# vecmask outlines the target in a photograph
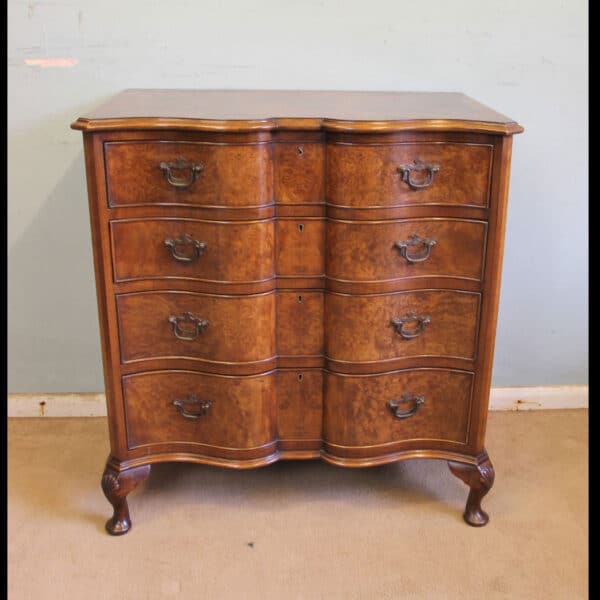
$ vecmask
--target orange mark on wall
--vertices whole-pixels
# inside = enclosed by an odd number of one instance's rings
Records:
[[[25,64],[29,66],[36,66],[44,68],[65,68],[72,67],[78,64],[79,60],[75,58],[37,58],[35,59],[25,59]]]

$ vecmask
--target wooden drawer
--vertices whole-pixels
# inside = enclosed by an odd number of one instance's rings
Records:
[[[275,378],[273,373],[259,376],[233,377],[196,373],[188,371],[160,371],[136,374],[123,377],[122,382],[126,419],[128,449],[169,444],[175,445],[186,444],[189,450],[210,454],[222,455],[224,450],[259,448],[274,441],[276,426]]]
[[[473,382],[473,374],[465,371],[442,369],[415,369],[377,375],[348,376],[330,373],[326,375],[324,405],[324,438],[327,444],[348,447],[370,447],[369,453],[381,453],[381,446],[392,446],[401,442],[417,441],[426,443],[453,444],[468,444]]]
[[[275,293],[241,296],[230,296],[171,291],[122,294],[116,297],[120,335],[121,359],[123,363],[158,358],[187,359],[201,361],[207,364],[234,363],[240,364],[267,361],[275,355],[275,331],[273,325],[275,317]]]
[[[272,165],[269,144],[226,145],[200,142],[163,141],[129,141],[125,142],[106,142],[104,146],[109,206],[119,206],[149,204],[247,207],[272,203]]]
[[[326,294],[325,308],[326,336],[326,353],[330,361],[356,363],[373,363],[398,359],[421,357],[444,357],[473,361],[476,354],[479,309],[481,297],[479,293],[451,290],[420,290],[380,295],[350,295],[331,293]],[[393,319],[401,319],[402,323],[393,323]],[[412,311],[414,318],[409,316]]]
[[[289,143],[274,144],[275,180],[274,190],[276,202],[280,204],[320,204],[324,202],[325,162],[325,146],[321,143],[309,143],[305,142]]]
[[[224,222],[205,221],[190,219],[154,218],[141,218],[115,221],[110,222],[114,274],[116,282],[146,279],[177,278],[221,282],[261,282],[274,276],[274,221]]]
[[[322,356],[324,349],[323,322],[324,304],[324,292],[310,292],[300,290],[296,291],[277,291],[277,348],[279,356]]]
[[[322,434],[323,380],[323,373],[321,369],[309,369],[305,370],[279,370],[276,377],[278,414],[277,418],[278,426],[278,437],[282,440],[289,442],[296,440],[318,440],[320,445]],[[293,449],[293,444],[287,444],[287,448]]]
[[[483,276],[484,257],[487,225],[484,221],[438,218],[395,221],[357,222],[329,220],[327,235],[327,278],[343,281],[380,282],[423,277],[445,277],[480,281]]]
[[[325,245],[326,227],[324,219],[306,218],[296,219],[278,219],[276,226],[277,230],[276,269],[278,275],[286,277],[321,276],[325,273]]]
[[[492,158],[492,145],[440,142],[423,142],[419,143],[379,144],[329,144],[327,148],[327,182],[326,197],[329,204],[341,206],[370,208],[399,206],[452,205],[487,207],[488,203]],[[412,169],[403,172],[399,172],[399,168]]]

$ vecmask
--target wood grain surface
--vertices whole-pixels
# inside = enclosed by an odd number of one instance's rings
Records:
[[[254,283],[273,278],[275,274],[274,255],[274,224],[272,220],[238,222],[167,218],[120,219],[110,221],[113,265],[116,282],[156,279],[180,279],[219,283]],[[194,241],[202,244],[202,251],[194,254]],[[172,249],[165,244],[167,240],[181,242]]]
[[[324,293],[320,291],[313,291],[298,290],[294,291],[277,291],[276,321],[277,333],[277,351],[279,356],[322,356],[324,352]]]
[[[322,444],[323,398],[323,373],[321,369],[280,369],[277,373],[276,381],[277,393],[277,413],[278,435],[280,440],[285,442],[284,447],[293,449],[297,448],[310,449],[314,447],[319,450]]]
[[[142,204],[167,204],[244,207],[265,204],[272,200],[272,162],[270,158],[271,147],[265,144],[247,145],[219,145],[206,142],[176,141],[161,140],[154,142],[139,141],[119,142],[109,142],[105,144],[105,154],[109,202],[111,206],[124,206]],[[185,164],[198,166],[203,169],[187,187],[176,187],[168,181],[160,163],[176,164],[177,159],[183,159]],[[192,180],[191,168],[173,169],[171,174],[177,180]]]
[[[362,222],[344,221],[329,219],[327,226],[327,278],[342,281],[369,282],[398,282],[404,279],[432,277],[481,281],[483,274],[483,264],[487,224],[483,221],[458,219],[430,218],[388,221]],[[398,242],[407,242],[409,246],[407,256],[403,256],[397,245]],[[410,258],[426,253],[420,262],[411,262]],[[436,244],[429,248],[426,243],[418,240],[433,240]]]
[[[397,361],[422,357],[444,357],[472,362],[476,355],[479,310],[481,298],[479,293],[450,290],[420,290],[381,295],[352,295],[328,293],[325,299],[325,319],[327,331],[326,352],[329,362],[350,363],[371,363],[374,370],[395,369]],[[413,311],[417,316],[428,316],[432,320],[415,339],[405,339],[391,322],[393,318],[404,317]],[[406,329],[410,334],[418,325],[408,323]],[[344,368],[340,363],[337,368]]]
[[[152,358],[184,358],[202,363],[239,363],[260,362],[275,355],[275,332],[273,325],[275,318],[275,293],[270,293],[251,296],[224,296],[183,292],[142,292],[116,296],[121,344],[121,356],[124,363]],[[174,325],[168,321],[170,316],[180,317],[189,311],[196,319],[208,320],[208,326],[191,340],[180,339],[174,334]],[[195,327],[181,319],[181,336],[190,337],[196,334]]]
[[[324,433],[327,447],[350,458],[353,448],[361,448],[354,456],[366,457],[393,451],[402,447],[402,443],[411,443],[422,448],[460,446],[468,443],[470,405],[472,396],[473,374],[465,371],[434,369],[416,369],[378,375],[360,376],[347,376],[330,373],[326,375],[326,390],[324,400]],[[412,416],[401,418],[396,417],[387,402],[401,399],[404,394],[421,397],[423,401]],[[415,402],[408,401],[400,404],[400,411],[409,413]]]
[[[320,204],[324,202],[325,166],[325,145],[321,142],[304,142],[301,137],[297,142],[276,143],[274,147],[274,190],[276,201],[281,204]]]
[[[274,441],[276,434],[276,407],[274,374],[245,377],[230,377],[194,372],[169,371],[136,374],[123,377],[123,389],[127,419],[127,436],[129,448],[151,447],[157,444],[167,444],[171,450],[178,448],[183,450],[191,448],[203,453],[227,456],[236,450],[252,450]],[[196,418],[183,416],[173,403],[177,400],[183,401],[190,413],[197,409],[189,398],[193,396],[199,401],[210,403],[206,413]],[[221,448],[231,452],[220,452]]]
[[[325,272],[325,249],[326,223],[324,219],[309,217],[304,218],[281,218],[277,220],[276,229],[276,270],[278,275],[288,277],[323,276]]]
[[[492,150],[490,145],[433,142],[429,143],[373,144],[359,144],[329,143],[327,149],[327,170],[326,197],[329,204],[346,207],[372,207],[443,205],[487,206],[488,200]],[[440,169],[433,174],[430,185],[423,188],[414,188],[404,180],[398,168],[414,166],[415,161],[420,161],[426,166],[434,166]],[[426,185],[428,171],[413,175],[415,185]]]

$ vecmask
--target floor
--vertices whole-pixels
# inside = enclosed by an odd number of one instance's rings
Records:
[[[111,511],[98,485],[108,451],[107,423],[104,418],[50,418],[8,419],[8,597],[12,600],[32,599],[139,600],[160,598],[227,599],[481,599],[571,600],[588,598],[588,414],[586,410],[551,410],[543,411],[490,413],[487,448],[496,468],[495,486],[482,503],[491,516],[488,526],[478,529],[465,525],[461,517],[468,488],[451,474],[443,461],[416,460],[363,470],[342,469],[317,462],[283,462],[261,469],[242,472],[187,464],[155,465],[147,481],[129,497],[133,526],[129,534],[116,538],[106,535],[103,526]]]

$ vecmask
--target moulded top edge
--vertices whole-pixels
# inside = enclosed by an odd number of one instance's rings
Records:
[[[85,131],[140,129],[177,129],[230,132],[297,129],[361,132],[428,131],[473,131],[510,135],[524,130],[516,122],[460,93],[430,92],[369,92],[250,90],[125,90],[88,114],[84,114],[72,124],[72,128]]]
[[[178,130],[216,132],[249,132],[283,130],[325,131],[355,133],[384,133],[420,131],[474,132],[507,135],[519,134],[525,130],[515,122],[499,123],[489,122],[439,119],[434,120],[388,121],[354,121],[330,119],[302,118],[285,118],[257,120],[215,120],[180,118],[161,118],[135,117],[137,118],[93,119],[80,118],[71,124],[72,129],[88,132],[125,130]]]

